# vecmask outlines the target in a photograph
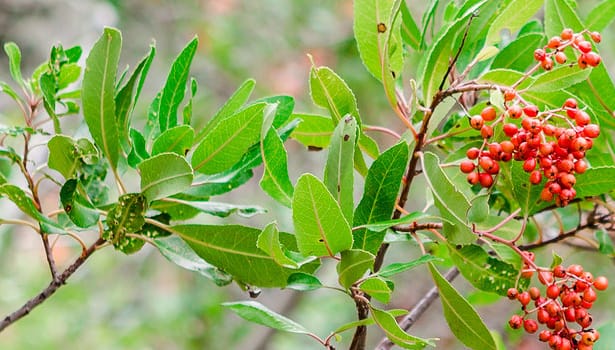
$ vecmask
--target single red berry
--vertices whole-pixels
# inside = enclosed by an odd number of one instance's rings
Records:
[[[551,317],[558,317],[561,310],[561,309],[558,303],[554,302],[550,302],[552,303],[547,304],[545,308],[545,309],[550,316]]]
[[[594,289],[592,288],[588,288],[584,291],[583,296],[583,301],[590,303],[592,303],[597,299],[597,295]]]
[[[483,127],[484,123],[484,119],[479,115],[475,115],[470,118],[470,123],[471,127],[475,129],[475,130],[479,130]]]
[[[538,170],[533,170],[530,174],[530,183],[534,184],[535,185],[539,184],[542,180],[542,175],[540,171]]]
[[[534,158],[529,158],[524,161],[523,166],[524,171],[529,172],[533,171],[536,167],[536,159]]]
[[[554,65],[553,61],[551,58],[547,57],[542,61],[541,62],[541,66],[544,70],[548,71],[552,69]]]
[[[604,276],[599,276],[594,280],[593,285],[597,290],[602,291],[606,290],[608,287],[608,279]]]
[[[574,175],[569,173],[566,173],[562,175],[559,180],[560,183],[563,188],[568,189],[572,188],[575,184],[576,183],[576,179]]]
[[[576,320],[576,315],[575,308],[571,307],[569,307],[564,310],[564,318],[565,318],[567,322],[575,322]]]
[[[476,172],[472,172],[467,175],[467,180],[469,184],[474,185],[478,184],[479,182],[479,174]]]
[[[593,320],[592,319],[591,315],[587,314],[584,318],[581,319],[577,319],[577,323],[583,328],[589,328],[591,325]]]
[[[542,201],[549,202],[553,199],[553,193],[550,192],[548,188],[544,187],[540,194],[540,198]]]
[[[507,153],[513,153],[514,149],[515,149],[514,145],[511,141],[505,140],[501,142],[500,141],[500,145],[502,152]]]
[[[467,174],[471,172],[475,169],[475,165],[472,161],[468,160],[465,160],[460,163],[460,169],[462,172]]]
[[[507,115],[511,118],[515,119],[520,118],[523,112],[523,109],[518,105],[513,105],[507,108]]]
[[[480,173],[479,177],[479,181],[482,187],[487,188],[491,187],[493,183],[493,178],[490,174],[486,173]]]
[[[527,320],[524,320],[523,326],[526,332],[531,334],[535,333],[538,329],[538,325],[535,320],[529,319],[525,319]]]
[[[547,311],[543,308],[539,308],[537,312],[536,317],[539,323],[543,324],[547,323],[550,319],[551,317]]]
[[[587,164],[583,159],[578,159],[574,164],[574,171],[579,174],[584,174],[587,169],[588,165]]]
[[[565,274],[566,272],[563,266],[562,265],[558,265],[553,268],[553,273],[556,278],[561,278],[565,277]]]
[[[536,287],[530,287],[528,290],[528,292],[532,300],[536,300],[537,299],[540,297],[540,290]]]
[[[485,139],[491,138],[493,135],[493,128],[489,125],[483,125],[480,130],[481,136]]]
[[[486,106],[481,112],[481,117],[486,121],[494,121],[497,115],[495,108],[492,106]]]
[[[589,114],[586,112],[582,110],[577,110],[575,114],[574,115],[575,123],[579,126],[584,126],[589,124],[591,120]]]
[[[536,49],[534,52],[534,57],[536,61],[543,61],[546,57],[546,52],[542,49]]]
[[[578,106],[577,100],[574,98],[568,98],[564,103],[563,107],[566,108],[576,109]]]
[[[577,264],[572,264],[574,265],[570,265],[567,269],[567,272],[575,276],[579,277],[583,274],[584,270],[582,266]]]
[[[504,93],[504,100],[508,102],[508,101],[512,101],[516,96],[516,92],[513,90],[506,90]]]
[[[574,32],[571,28],[566,28],[561,32],[560,36],[562,40],[569,40],[573,38]]]
[[[601,34],[598,32],[593,32],[590,34],[592,41],[594,41],[596,43],[600,43],[602,39]]]
[[[587,68],[588,64],[587,60],[587,56],[586,54],[582,54],[578,57],[577,61],[577,65],[578,63],[579,68],[583,69]]]
[[[549,41],[547,45],[548,48],[555,49],[559,47],[561,43],[561,41],[560,37],[555,36],[557,37],[552,37]]]
[[[578,49],[583,53],[587,53],[591,51],[592,51],[592,45],[589,41],[583,40],[577,44]]]
[[[561,290],[559,286],[555,284],[552,284],[547,287],[546,294],[550,299],[556,299],[559,297],[560,293]]]
[[[533,117],[537,116],[538,112],[538,108],[536,106],[532,105],[529,105],[523,108],[523,112],[529,117]]]
[[[523,323],[523,319],[521,316],[517,315],[514,315],[510,318],[509,323],[510,327],[514,329],[520,329]]]
[[[548,342],[549,346],[553,349],[559,349],[560,346],[561,348],[562,339],[561,337],[555,334],[554,334],[549,338]]]
[[[567,60],[567,57],[565,53],[561,51],[560,51],[555,54],[555,61],[560,64],[564,64]]]
[[[601,56],[594,52],[589,52],[585,54],[585,60],[588,65],[592,67],[595,67],[599,65],[601,61]]]
[[[539,340],[543,342],[547,342],[550,338],[552,334],[551,333],[551,332],[547,330],[544,330],[539,333]]]
[[[529,304],[531,300],[531,298],[529,294],[529,292],[525,291],[523,292],[518,294],[517,299],[521,304],[521,305],[525,306]]]
[[[466,151],[466,156],[470,159],[472,160],[477,159],[480,153],[480,150],[474,146]]]
[[[598,137],[600,133],[600,129],[598,125],[594,124],[587,124],[583,129],[583,135],[590,138],[596,138]]]
[[[517,297],[519,293],[517,289],[513,287],[512,287],[507,290],[507,295],[508,299],[513,300],[515,300]]]

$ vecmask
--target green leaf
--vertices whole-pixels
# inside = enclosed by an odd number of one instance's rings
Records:
[[[575,188],[577,192],[577,197],[580,198],[596,196],[615,190],[615,184],[613,180],[615,177],[615,167],[611,166],[606,166],[602,167],[588,168],[585,173],[576,175],[577,181]]]
[[[252,286],[267,287],[282,287],[286,286],[288,278],[291,274],[298,272],[312,273],[318,265],[314,263],[304,265],[299,269],[291,269],[285,268],[276,263],[273,258],[257,247],[258,238],[261,233],[260,229],[236,225],[199,225],[194,224],[173,226],[170,230],[181,237],[201,258],[233,276],[238,281]],[[295,236],[280,232],[279,237],[282,244],[290,250],[296,249]]]
[[[130,136],[132,143],[132,147],[130,152],[127,158],[128,163],[131,167],[135,168],[144,160],[149,158],[150,156],[146,148],[146,141],[143,135],[140,131],[130,128]]]
[[[317,150],[328,147],[334,128],[330,117],[308,114],[293,114],[294,117],[301,119],[301,123],[293,130],[291,137],[310,149]]]
[[[359,285],[360,290],[367,294],[371,296],[375,299],[385,304],[387,304],[390,300],[391,295],[392,291],[385,280],[379,277],[369,277]]]
[[[152,146],[152,156],[163,153],[169,152],[177,154],[181,156],[185,156],[192,146],[194,139],[194,131],[190,125],[180,125],[168,129],[160,134],[155,140]]]
[[[444,88],[449,80],[445,75],[448,69],[451,57],[454,56],[460,44],[460,40],[456,39],[463,34],[465,28],[468,24],[469,18],[487,1],[484,0],[475,5],[462,16],[448,26],[445,30],[441,30],[441,35],[436,39],[426,55],[426,62],[420,75],[423,79],[422,85],[425,104],[430,104],[438,89],[441,82],[445,81]]]
[[[290,180],[288,173],[287,153],[282,141],[272,126],[261,141],[261,155],[264,167],[263,175],[259,184],[263,190],[279,203],[287,207],[291,207],[293,194],[293,186]]]
[[[279,232],[276,223],[269,223],[263,230],[259,236],[257,242],[257,247],[265,252],[273,258],[276,263],[283,267],[290,268],[297,268],[298,264],[294,261],[285,255],[284,248],[279,239]]]
[[[182,114],[182,121],[184,125],[190,125],[192,120],[193,110],[193,101],[196,94],[198,87],[198,82],[194,77],[190,77],[190,94],[189,99],[183,109]]]
[[[193,176],[192,170],[185,158],[174,153],[162,153],[141,162],[138,167],[141,177],[141,192],[150,202],[156,199],[167,197],[185,190],[192,184]]]
[[[342,211],[347,222],[353,222],[353,217],[354,203],[353,199],[354,189],[354,171],[353,167],[354,151],[356,147],[356,140],[358,131],[356,121],[350,115],[341,120],[336,128],[332,137],[324,173],[324,182],[329,192],[333,194]]]
[[[234,213],[238,214],[240,216],[248,218],[258,214],[266,213],[266,209],[255,205],[238,205],[221,202],[207,201],[191,201],[174,198],[167,198],[152,203],[152,208],[170,214],[175,218],[183,217],[183,212],[194,212],[194,214],[187,216],[192,217],[200,212],[219,217],[227,217]]]
[[[175,264],[187,270],[194,271],[211,280],[218,286],[224,286],[230,284],[232,281],[232,276],[222,271],[206,262],[201,258],[180,238],[176,236],[170,236],[166,237],[156,238],[152,240],[152,242],[164,257]]]
[[[545,32],[549,38],[558,35],[559,35],[564,28],[570,28],[577,32],[581,31],[586,28],[581,22],[575,11],[567,1],[555,0],[545,0],[544,16]]]
[[[113,244],[116,249],[128,254],[134,253],[141,249],[144,244],[144,240],[133,237],[126,236],[126,234],[134,234],[139,232],[145,224],[145,212],[147,209],[147,202],[145,197],[139,193],[128,193],[119,197],[117,203],[108,211],[106,220],[107,228],[103,233],[102,238]]]
[[[520,36],[503,48],[495,57],[491,65],[492,69],[502,68],[511,69],[517,71],[523,72],[534,62],[533,53],[535,49],[540,46],[544,39],[544,35],[541,33],[530,33],[525,35]]]
[[[509,288],[516,287],[517,278],[519,274],[519,270],[512,265],[490,256],[482,247],[474,244],[458,247],[448,244],[449,252],[451,258],[454,263],[459,269],[463,276],[476,288],[484,291],[491,292],[504,296]]]
[[[419,29],[410,12],[409,7],[405,2],[400,7],[402,17],[401,30],[401,36],[405,44],[406,44],[416,50],[420,49],[421,34]]]
[[[471,204],[469,209],[467,213],[467,221],[474,223],[479,223],[487,219],[489,215],[490,207],[489,203],[490,195],[488,194],[482,194],[475,197],[471,200]]]
[[[615,346],[615,321],[610,320],[612,321],[608,321],[597,328],[601,335],[600,341],[596,342],[593,348],[595,350],[612,350]]]
[[[341,259],[337,266],[338,280],[340,285],[347,289],[349,289],[355,282],[363,277],[367,271],[373,269],[373,266],[375,258],[374,254],[363,250],[355,249],[352,249],[341,252]]]
[[[76,82],[79,78],[81,74],[81,67],[73,62],[68,64],[64,64],[61,68],[58,76],[57,77],[57,90],[61,90],[67,88],[71,84]]]
[[[50,154],[48,164],[49,168],[56,170],[67,179],[72,177],[82,164],[93,164],[98,162],[98,152],[95,146],[87,139],[80,139],[76,141],[67,136],[61,135],[56,135],[51,138],[47,144]]]
[[[322,287],[322,284],[318,278],[312,275],[304,273],[294,273],[288,277],[287,284],[286,288],[295,290],[300,291],[309,291],[318,289]]]
[[[349,226],[345,219],[339,206],[321,181],[311,174],[304,174],[298,180],[292,202],[292,213],[296,234],[299,252],[305,256],[333,256],[339,252],[352,247],[353,237]]]
[[[149,53],[141,59],[128,80],[119,90],[115,96],[115,111],[119,136],[124,141],[128,141],[132,114],[140,93],[141,88],[155,54],[155,46],[151,45]],[[136,92],[135,89],[135,85],[137,85]]]
[[[263,305],[255,301],[243,301],[241,302],[232,302],[222,303],[223,306],[228,308],[244,319],[249,321],[255,323],[274,329],[287,332],[305,334],[311,333],[301,325],[267,308]]]
[[[353,226],[358,226],[366,224],[378,223],[391,218],[395,205],[400,187],[402,178],[408,161],[409,153],[408,146],[405,142],[401,142],[381,154],[374,162],[369,170],[365,181],[364,194],[355,211],[354,216]],[[353,248],[363,249],[373,253],[377,252],[384,238],[384,232],[375,232],[364,229],[360,229],[353,232],[354,240]]]
[[[515,162],[506,167],[502,167],[501,175],[504,179],[504,181],[511,190],[516,203],[518,204],[521,209],[524,216],[530,215],[536,212],[546,205],[546,202],[540,201],[540,193],[542,190],[543,186],[539,185],[532,185],[529,181],[529,174],[523,170],[522,165]]]
[[[599,244],[599,249],[600,253],[611,256],[615,255],[615,250],[613,242],[613,240],[609,234],[605,231],[601,229],[600,229],[595,232],[595,236],[596,240]]]
[[[498,16],[493,20],[493,24],[489,29],[486,40],[485,45],[491,45],[500,41],[500,33],[505,29],[509,30],[510,33],[514,33],[520,29],[525,24],[540,10],[543,4],[544,0],[513,0],[508,2],[507,6],[499,12]]]
[[[436,261],[440,261],[441,259],[432,255],[424,255],[419,258],[405,263],[393,263],[384,267],[376,273],[377,276],[381,276],[387,278],[406,271],[412,269],[417,266],[424,264],[428,262]]]
[[[9,70],[12,77],[15,82],[20,86],[24,88],[26,86],[23,79],[21,71],[21,52],[19,48],[16,43],[12,42],[8,42],[4,44],[4,50],[9,60]]]
[[[424,339],[413,336],[405,332],[399,325],[392,314],[386,311],[377,309],[373,307],[370,307],[372,315],[377,325],[384,331],[386,335],[392,342],[401,347],[407,349],[423,349],[426,345],[436,346],[432,341],[436,339]]]
[[[98,146],[102,149],[103,153],[108,160],[112,168],[116,168],[120,151],[118,127],[115,117],[114,87],[122,41],[119,30],[111,28],[105,28],[103,34],[91,50],[86,61],[86,66],[82,86],[83,114],[91,135]]]
[[[95,225],[98,221],[100,214],[89,200],[80,193],[79,182],[74,179],[68,179],[62,187],[60,191],[60,200],[63,207],[64,211],[73,223],[79,227],[86,228]]]
[[[0,185],[0,197],[6,197],[11,201],[25,214],[38,221],[39,224],[43,233],[54,234],[64,234],[66,233],[62,227],[50,219],[46,216],[39,212],[32,198],[23,190],[19,187],[8,183]]]
[[[432,263],[428,264],[435,283],[439,290],[445,318],[453,334],[466,346],[472,349],[496,349],[496,345],[492,335],[476,311],[454,288],[440,273]]]
[[[236,113],[248,100],[255,86],[255,81],[251,79],[248,79],[234,92],[220,109],[213,116],[206,125],[197,135],[195,139],[197,143],[201,141],[220,121]]]
[[[537,76],[535,81],[528,88],[536,92],[546,92],[562,90],[570,86],[574,85],[583,81],[589,77],[591,70],[578,68],[578,65],[569,66],[567,65],[562,65],[550,71],[545,72]]]
[[[600,32],[604,30],[615,18],[615,2],[608,0],[606,0],[593,7],[587,16],[585,20],[586,28],[592,31],[596,31]]]
[[[160,100],[157,107],[154,112],[157,116],[159,121],[160,132],[164,132],[168,129],[177,125],[177,111],[180,104],[184,98],[190,67],[198,45],[198,38],[194,37],[182,50],[173,63],[167,78],[165,85],[161,91]]]
[[[276,106],[274,115],[271,123],[276,130],[286,123],[293,114],[295,103],[293,97],[285,95],[276,95],[257,99],[254,103],[259,103],[264,102]]]
[[[443,224],[444,226],[444,233],[451,242],[457,244],[471,243],[477,239],[471,231],[468,225],[466,216],[470,207],[470,203],[463,193],[459,191],[444,172],[440,166],[439,160],[435,154],[426,151],[422,159],[423,163],[422,165],[427,183],[433,194],[434,200],[442,216],[446,220]]]
[[[413,212],[398,219],[394,219],[376,222],[375,223],[359,225],[354,227],[353,230],[365,228],[371,231],[380,232],[397,225],[401,225],[416,222],[423,219],[431,219],[438,218],[421,212]]]
[[[207,174],[215,174],[226,170],[239,161],[252,145],[258,142],[263,121],[263,114],[266,103],[261,103],[250,106],[219,122],[213,130],[206,135],[200,144],[196,148],[192,157],[192,165],[194,170]]]

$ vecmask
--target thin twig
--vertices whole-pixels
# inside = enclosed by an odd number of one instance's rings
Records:
[[[36,296],[27,301],[26,303],[17,310],[5,317],[0,324],[0,332],[10,325],[28,314],[36,307],[46,300],[57,291],[80,266],[97,250],[97,248],[105,242],[102,238],[100,238],[85,251],[67,268],[63,272],[50,282],[50,284],[41,292]]]

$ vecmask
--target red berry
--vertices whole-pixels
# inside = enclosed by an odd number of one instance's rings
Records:
[[[570,28],[566,28],[561,32],[560,36],[562,40],[568,40],[572,39],[572,38],[574,34],[573,30]]]
[[[588,113],[582,110],[577,110],[574,116],[575,121],[578,126],[584,126],[590,123],[591,119]]]
[[[495,120],[497,114],[495,108],[492,106],[486,106],[481,112],[481,117],[486,121],[491,121]]]
[[[548,48],[555,49],[559,47],[561,43],[561,41],[560,37],[555,36],[557,37],[552,37],[549,41],[547,45]]]
[[[593,288],[589,288],[585,290],[583,294],[583,301],[590,303],[592,303],[597,299],[597,295]]]
[[[528,292],[532,300],[535,300],[539,298],[540,296],[540,290],[536,287],[532,287],[528,289]]]
[[[480,173],[479,177],[479,181],[482,187],[487,188],[491,187],[493,183],[493,179],[491,175],[487,173]]]
[[[600,43],[602,39],[601,34],[598,32],[592,32],[590,35],[592,40],[596,43]]]
[[[483,125],[480,130],[481,136],[485,139],[491,138],[493,135],[493,129],[491,126],[487,125]]]
[[[531,298],[529,294],[529,292],[525,291],[519,294],[518,293],[517,299],[521,304],[521,305],[525,306],[528,305],[531,300]]]
[[[523,326],[526,332],[531,334],[535,333],[538,329],[538,325],[535,320],[529,319],[525,319],[527,320],[524,320]]]
[[[510,327],[514,329],[518,329],[521,328],[523,322],[523,318],[521,316],[517,315],[514,315],[510,318],[509,323]]]
[[[590,138],[596,138],[598,137],[600,133],[600,129],[598,125],[594,124],[589,124],[585,126],[583,130],[583,135]]]
[[[539,340],[543,342],[547,342],[550,338],[551,336],[551,332],[547,330],[544,330],[539,333]]]
[[[472,161],[468,160],[465,160],[460,163],[460,169],[463,173],[467,173],[466,174],[471,172],[475,169],[475,165]]]
[[[529,158],[524,161],[523,166],[524,171],[529,172],[533,171],[536,167],[536,159],[534,158]]]
[[[529,105],[524,108],[523,107],[523,112],[529,117],[535,117],[538,113],[538,109],[536,106],[532,105]]]
[[[548,57],[541,61],[541,66],[543,69],[548,71],[552,69],[554,64],[553,65],[553,60],[550,58]]]
[[[505,140],[501,142],[500,145],[502,152],[507,153],[511,153],[513,152],[515,148],[513,143],[511,141]]]
[[[562,187],[567,189],[571,188],[575,185],[576,181],[576,179],[574,175],[573,174],[565,173],[560,177],[559,181],[562,186]]]
[[[578,105],[576,99],[574,98],[568,98],[564,103],[563,107],[566,108],[576,109]]]
[[[523,109],[518,105],[511,105],[507,110],[507,115],[511,118],[515,119],[520,118],[523,112]]]
[[[587,68],[588,63],[587,60],[586,54],[581,54],[578,58],[577,63],[580,68],[583,69]]]
[[[608,287],[608,280],[606,277],[602,276],[599,276],[594,280],[593,285],[597,290],[602,291],[606,290]]]
[[[550,192],[548,188],[545,187],[541,192],[540,194],[540,198],[542,201],[549,202],[553,199],[553,193]]]
[[[579,277],[583,274],[584,270],[582,266],[577,264],[572,264],[574,265],[570,265],[567,269],[567,272],[575,276]]]
[[[540,171],[539,170],[535,170],[530,173],[530,183],[531,183],[535,185],[539,184],[542,180],[542,175]]]
[[[567,60],[567,57],[565,53],[561,51],[560,51],[555,54],[555,61],[560,64],[564,64]]]
[[[592,67],[595,67],[600,64],[601,60],[601,56],[594,52],[590,52],[585,54],[585,60],[588,65]]]
[[[476,172],[472,172],[467,175],[467,180],[469,184],[474,185],[478,184],[479,182],[479,174]]]
[[[475,130],[479,130],[483,127],[484,123],[484,119],[479,115],[476,115],[471,117],[470,122],[471,127],[475,129]]]
[[[513,300],[515,300],[517,297],[519,293],[517,289],[513,287],[512,287],[507,290],[507,295],[508,299]]]
[[[578,49],[582,52],[585,53],[592,51],[592,46],[590,42],[585,40],[583,40],[577,44]]]
[[[536,49],[534,52],[534,57],[536,61],[543,61],[546,57],[546,52],[542,49]]]
[[[574,171],[579,174],[584,174],[587,169],[588,165],[587,164],[584,160],[580,159],[574,163]]]
[[[504,93],[504,100],[507,101],[512,101],[516,96],[516,92],[513,90],[506,90]]]
[[[552,284],[547,287],[546,294],[550,299],[557,299],[559,296],[561,291],[559,286],[555,284]]]
[[[468,158],[473,160],[478,158],[480,151],[478,148],[474,147],[472,147],[466,151],[466,155]]]

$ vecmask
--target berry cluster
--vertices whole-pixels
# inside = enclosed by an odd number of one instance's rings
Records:
[[[461,161],[460,170],[468,175],[467,179],[470,184],[479,184],[485,187],[490,187],[500,170],[499,161],[506,162],[514,160],[523,162],[523,169],[530,174],[529,178],[531,183],[536,185],[547,179],[540,197],[545,201],[555,200],[556,205],[564,206],[577,195],[573,187],[576,182],[575,174],[584,173],[588,165],[584,159],[586,151],[592,148],[593,140],[601,133],[598,125],[592,124],[588,113],[579,108],[575,99],[569,98],[561,108],[540,112],[536,106],[516,101],[514,94],[505,113],[497,119],[496,111],[491,105],[484,108],[480,115],[473,116],[470,121],[472,127],[479,130],[485,141],[482,148],[470,148],[466,153],[469,160]],[[486,121],[504,122],[506,118],[521,119],[521,127],[512,122],[504,124],[502,130],[509,139],[499,142],[488,143],[488,139],[493,135],[493,125],[487,125]],[[553,120],[560,120],[564,127],[553,124]]]
[[[596,290],[601,291],[606,290],[608,286],[607,277],[601,276],[594,278],[592,274],[583,270],[581,265],[570,265],[567,269],[559,265],[549,271],[539,271],[538,279],[546,288],[544,296],[538,287],[531,287],[526,291],[520,292],[515,288],[510,288],[507,292],[508,298],[520,302],[523,315],[513,315],[509,321],[510,327],[514,329],[522,329],[531,334],[538,332],[539,324],[545,325],[547,329],[543,330],[539,333],[539,340],[547,342],[551,349],[560,350],[590,350],[598,339],[600,335],[596,330],[591,328],[592,318],[589,311],[597,297]],[[535,313],[535,320],[529,317]],[[534,307],[529,306],[532,300]]]
[[[601,61],[601,57],[596,52],[592,51],[592,45],[590,41],[586,40],[585,33],[589,36],[594,43],[600,43],[601,39],[601,33],[584,31],[579,33],[574,33],[572,29],[568,28],[563,30],[559,36],[552,37],[544,48],[535,50],[534,57],[540,64],[543,69],[550,70],[554,67],[554,61],[560,64],[566,63],[568,59],[564,51],[565,48],[570,47],[579,51],[580,55],[578,56],[577,63],[580,68],[584,69],[589,66],[594,67],[598,65]]]

